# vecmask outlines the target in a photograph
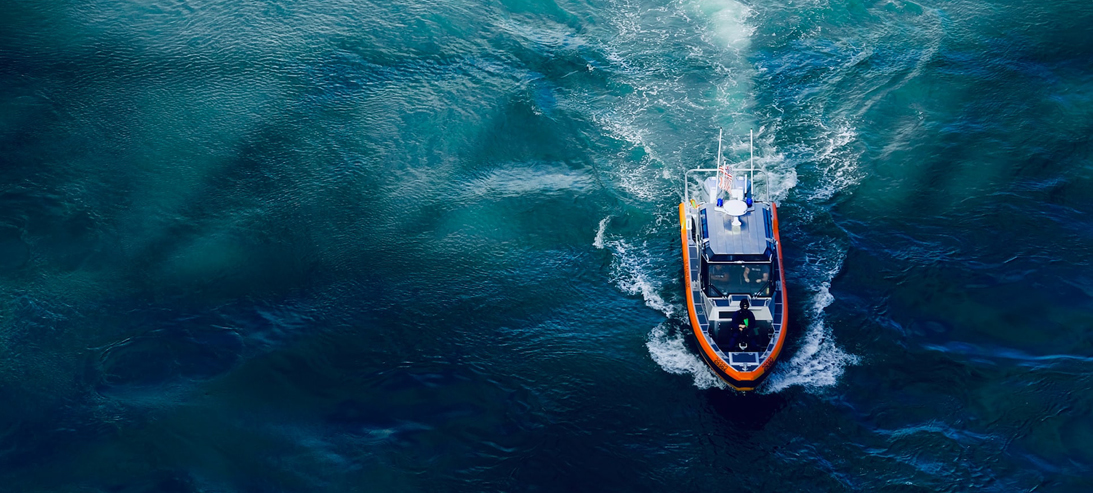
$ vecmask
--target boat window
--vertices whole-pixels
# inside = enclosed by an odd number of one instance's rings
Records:
[[[773,285],[771,264],[767,263],[703,263],[707,274],[705,278],[707,295],[717,297],[733,294],[748,294],[754,296],[771,296]]]

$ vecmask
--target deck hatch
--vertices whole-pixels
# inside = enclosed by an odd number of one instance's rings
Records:
[[[742,352],[740,353],[729,353],[731,359],[731,363],[737,364],[742,363],[758,363],[758,357],[757,353],[749,352]]]

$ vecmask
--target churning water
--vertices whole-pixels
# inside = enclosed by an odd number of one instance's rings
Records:
[[[64,0],[0,6],[0,425],[0,491],[402,491],[991,490],[1087,491],[1093,487],[1093,254],[1093,145],[1093,45],[1087,39],[1093,13],[1088,1],[1008,2],[637,0],[448,2]],[[687,340],[677,211],[685,170],[714,163],[718,128],[725,128],[728,160],[748,159],[748,132],[754,129],[760,188],[778,201],[790,301],[789,339],[777,370],[758,392],[744,395],[722,387]]]

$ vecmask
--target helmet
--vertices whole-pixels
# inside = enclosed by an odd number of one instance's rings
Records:
[[[750,307],[750,304],[747,298],[744,299],[740,301],[740,306],[742,309],[746,309]]]

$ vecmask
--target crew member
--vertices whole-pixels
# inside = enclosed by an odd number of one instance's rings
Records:
[[[743,299],[739,304],[740,308],[733,316],[730,326],[732,329],[728,343],[729,350],[734,351],[738,351],[755,350],[751,346],[757,345],[755,340],[756,322],[754,315],[750,310],[750,303],[747,299]]]
[[[710,280],[720,283],[724,283],[730,281],[730,276],[728,266],[724,265],[714,264],[710,264]]]

